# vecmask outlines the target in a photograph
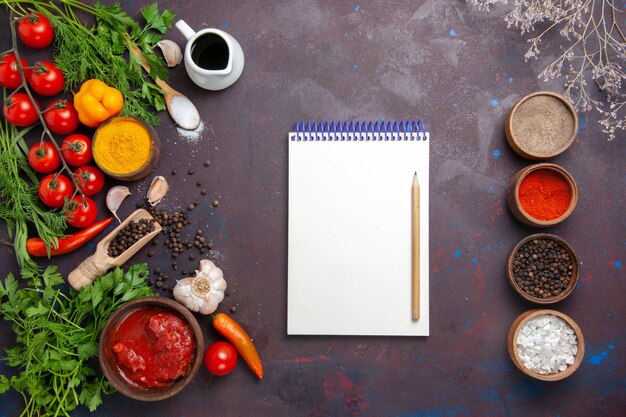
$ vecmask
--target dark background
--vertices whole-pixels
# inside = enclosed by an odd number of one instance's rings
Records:
[[[182,65],[171,70],[171,85],[193,99],[207,128],[196,143],[181,136],[165,112],[158,131],[163,142],[162,158],[154,174],[166,175],[172,188],[161,207],[174,211],[198,200],[190,232],[201,227],[215,244],[211,258],[224,270],[230,293],[219,309],[237,308],[234,317],[249,331],[262,356],[266,377],[258,382],[242,361],[228,377],[213,377],[202,369],[190,386],[177,397],[157,403],[140,403],[117,394],[107,397],[97,416],[398,416],[616,416],[626,414],[624,303],[624,136],[609,142],[601,132],[596,113],[580,114],[579,136],[569,150],[553,160],[571,172],[580,188],[578,207],[567,221],[548,230],[568,240],[582,261],[580,283],[568,299],[552,307],[571,316],[583,328],[587,352],[579,370],[567,380],[548,384],[530,379],[515,368],[506,351],[506,333],[515,317],[533,306],[515,293],[506,281],[505,260],[514,243],[539,230],[523,226],[511,216],[505,201],[508,182],[515,172],[530,163],[515,154],[505,142],[503,124],[506,113],[520,97],[540,89],[562,92],[561,80],[545,84],[536,75],[557,56],[560,37],[548,37],[538,60],[523,62],[527,44],[516,29],[507,30],[503,17],[509,6],[483,13],[461,1],[178,1],[160,1],[197,30],[210,26],[226,30],[242,44],[246,60],[243,75],[235,85],[218,93],[201,90],[189,80]],[[296,120],[414,119],[423,117],[431,133],[430,299],[431,337],[290,337],[286,336],[287,174],[287,135]],[[182,276],[172,271],[170,256],[160,244],[150,259],[145,248],[129,262],[148,261],[151,268],[161,267],[173,280]],[[122,215],[130,213],[145,194],[151,176],[130,186],[133,196],[123,204]],[[71,255],[53,259],[66,274],[94,249],[93,243]],[[21,400],[13,393],[0,397],[0,416],[17,416],[21,410]],[[17,269],[13,255],[3,246],[0,276]],[[11,344],[14,337],[7,323],[0,324],[0,346]],[[123,1],[122,8],[134,17],[147,2]],[[218,339],[205,318],[201,320],[207,343]],[[10,32],[1,30],[0,49],[9,49]],[[184,46],[182,36],[173,28],[166,36]],[[191,269],[198,261],[179,259],[179,269]],[[199,179],[209,194],[201,196],[195,184]],[[7,14],[2,10],[0,20],[7,29]],[[214,162],[208,169],[202,165],[207,158]],[[221,201],[218,209],[210,206],[214,199]],[[82,407],[73,415],[88,415]]]

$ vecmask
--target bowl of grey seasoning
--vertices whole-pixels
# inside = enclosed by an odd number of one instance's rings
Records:
[[[522,157],[533,160],[542,160],[554,157],[567,150],[576,137],[578,126],[578,119],[575,109],[565,97],[549,91],[540,91],[529,94],[518,101],[508,113],[505,123],[505,134],[508,142],[512,149]]]
[[[562,380],[570,376],[578,369],[584,357],[585,347],[584,337],[581,329],[573,319],[565,314],[555,310],[543,309],[534,309],[522,313],[515,319],[510,328],[507,339],[507,344],[509,355],[516,367],[525,374],[536,379],[544,381],[555,381]]]

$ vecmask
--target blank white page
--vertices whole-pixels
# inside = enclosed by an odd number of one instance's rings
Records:
[[[371,141],[291,141],[292,133],[289,140],[288,252],[288,335],[386,335],[427,336],[429,332],[429,265],[428,261],[429,189],[429,140]],[[413,321],[411,315],[411,185],[416,171],[420,187],[420,320]]]

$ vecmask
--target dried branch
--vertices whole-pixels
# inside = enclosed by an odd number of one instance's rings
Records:
[[[539,33],[527,40],[530,45],[524,56],[525,60],[539,57],[541,44],[547,34],[557,30],[565,42],[561,46],[561,54],[538,75],[544,81],[564,77],[564,94],[577,110],[585,112],[595,109],[601,116],[600,124],[610,140],[614,139],[618,131],[626,130],[626,74],[624,67],[626,60],[626,38],[619,24],[623,11],[616,7],[616,0],[513,0],[513,9],[504,17],[508,28],[515,27],[520,29],[522,36],[528,33]],[[508,4],[508,0],[466,0],[470,3],[478,6],[479,10],[489,10],[490,6],[496,3]],[[592,83],[599,89],[604,100],[592,98],[598,96],[589,87]],[[542,27],[541,32],[537,28],[538,24]]]

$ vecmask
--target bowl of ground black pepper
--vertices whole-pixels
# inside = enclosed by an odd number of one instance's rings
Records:
[[[572,143],[576,137],[578,126],[578,118],[575,110],[569,101],[564,97],[558,94],[546,91],[540,91],[525,96],[516,103],[507,115],[505,123],[505,133],[508,143],[515,152],[528,159],[539,160],[551,158],[565,151]]]
[[[539,304],[550,304],[558,302],[566,298],[574,290],[579,278],[579,264],[578,259],[572,248],[564,239],[552,234],[541,233],[531,235],[521,240],[510,252],[507,262],[507,275],[509,283],[517,293],[527,300]]]
[[[526,224],[537,227],[550,227],[564,221],[575,209],[578,198],[578,190],[576,182],[568,171],[559,165],[550,163],[538,163],[524,168],[517,172],[511,180],[508,191],[508,204],[512,213],[517,219]]]

